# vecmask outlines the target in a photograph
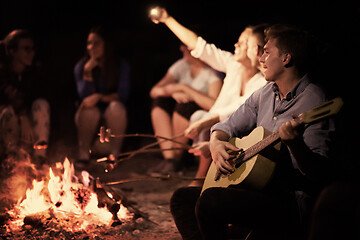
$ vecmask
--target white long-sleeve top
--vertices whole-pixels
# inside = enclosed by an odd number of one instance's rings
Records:
[[[220,118],[220,121],[224,120],[240,106],[252,93],[266,84],[267,82],[260,72],[254,75],[248,82],[243,90],[244,95],[240,96],[240,94],[242,87],[241,73],[243,70],[243,65],[236,61],[232,53],[219,49],[213,44],[208,44],[203,38],[199,37],[198,38],[196,46],[191,52],[193,56],[202,60],[215,69],[226,74],[222,88],[213,106],[209,111],[209,114],[205,114],[193,113],[202,117],[196,117],[195,120],[198,120],[206,116],[218,114]]]

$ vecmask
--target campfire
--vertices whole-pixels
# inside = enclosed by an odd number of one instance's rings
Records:
[[[41,180],[34,179],[30,188],[26,190],[26,194],[18,200],[17,204],[7,211],[7,218],[2,227],[1,235],[8,238],[27,239],[26,234],[36,238],[51,237],[63,239],[83,239],[84,236],[92,238],[98,236],[97,239],[103,239],[102,235],[110,234],[118,236],[123,236],[127,234],[133,234],[138,230],[136,225],[144,225],[144,216],[134,208],[129,207],[118,198],[114,192],[110,192],[108,188],[102,186],[97,179],[92,178],[88,172],[82,171],[80,175],[76,177],[74,166],[66,157],[64,163],[57,163],[54,169],[50,168],[48,172],[48,176]]]

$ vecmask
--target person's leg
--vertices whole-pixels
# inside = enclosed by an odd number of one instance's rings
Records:
[[[199,228],[198,227],[196,218],[195,213],[195,206],[198,198],[200,194],[201,188],[197,187],[187,187],[178,189],[174,192],[171,198],[170,205],[170,209],[174,219],[176,225],[181,235],[184,240],[197,240],[202,239]]]
[[[210,188],[203,192],[196,205],[196,214],[199,226],[204,239],[227,239],[228,224],[235,224],[243,228],[254,229],[257,239],[285,239],[285,233],[287,229],[287,225],[288,197],[280,202],[258,191],[247,190],[243,189],[225,188]]]
[[[195,139],[194,139],[192,147],[193,147],[192,151],[194,155],[199,156],[199,163],[197,171],[195,177],[198,178],[205,178],[212,161],[209,147],[210,131],[210,127],[206,127],[200,132],[199,136]],[[194,180],[187,186],[202,186],[204,181],[202,180]]]
[[[79,155],[79,159],[84,160],[89,160],[89,152],[94,136],[97,131],[99,122],[100,120],[101,114],[100,110],[96,107],[92,107],[94,108],[84,108],[78,109],[75,115],[75,122],[77,127],[78,135]]]
[[[174,136],[178,136],[184,133],[184,132],[187,128],[189,125],[189,120],[182,116],[176,112],[174,112],[173,115],[172,120],[173,132]],[[174,143],[173,146],[175,148],[184,148],[184,145],[182,144],[186,144],[190,141],[189,140],[187,137],[184,136],[176,138],[176,141],[180,143]],[[176,161],[180,162],[181,160],[181,158],[184,152],[184,149],[179,149],[174,151],[175,155],[174,156]]]
[[[2,108],[2,109],[0,113],[0,131],[2,138],[2,140],[5,145],[5,151],[8,153],[12,151],[16,151],[19,146],[20,136],[20,131],[19,120],[15,113],[14,109],[10,106],[9,106]]]
[[[161,108],[157,106],[155,106],[151,111],[151,118],[154,131],[155,135],[164,137],[169,138],[173,137],[172,122],[171,117],[168,113],[168,112]],[[170,141],[164,141],[159,144],[161,149],[165,149],[172,148],[174,144]],[[162,151],[162,156],[163,154],[164,159],[173,159],[174,157],[174,152],[172,151]],[[159,137],[158,141],[162,141],[161,137],[160,139]]]
[[[34,126],[35,141],[34,146],[34,156],[39,156],[46,157],[47,150],[49,138],[50,126],[50,106],[48,102],[44,99],[38,99],[33,102],[32,107],[32,118]]]
[[[126,130],[127,124],[127,112],[126,108],[123,103],[122,103],[118,101],[112,101],[108,106],[105,111],[104,116],[107,127],[110,128],[112,133],[116,135],[124,134]],[[123,138],[117,138],[119,137],[111,139],[111,154],[112,154],[116,157],[119,153],[122,147],[123,142]]]
[[[212,161],[212,159],[207,157],[205,157],[201,155],[200,157],[199,155],[199,164],[198,169],[196,173],[195,178],[205,178],[207,174],[209,168]],[[202,186],[204,181],[205,180],[194,180],[187,186]]]

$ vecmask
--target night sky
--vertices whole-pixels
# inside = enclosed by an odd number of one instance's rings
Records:
[[[329,51],[320,68],[323,69],[324,79],[333,85],[329,89],[338,91],[340,95],[350,99],[353,90],[348,86],[354,86],[354,81],[359,80],[357,69],[358,49],[360,8],[355,1],[312,1],[308,0],[274,1],[231,1],[179,0],[147,1],[143,0],[115,1],[78,1],[74,0],[54,1],[14,1],[0,1],[0,39],[13,29],[22,28],[30,29],[34,34],[38,48],[37,59],[46,71],[52,95],[52,127],[59,129],[74,129],[73,116],[77,99],[73,74],[73,66],[84,55],[87,33],[94,24],[105,24],[111,31],[118,44],[118,50],[131,64],[131,94],[128,106],[130,124],[127,132],[151,132],[149,90],[166,72],[167,68],[180,57],[179,40],[163,25],[154,25],[147,16],[149,8],[158,4],[166,8],[179,22],[193,30],[210,42],[225,50],[234,51],[233,46],[244,27],[250,24],[266,23],[287,23],[297,25],[310,31],[328,46]]]

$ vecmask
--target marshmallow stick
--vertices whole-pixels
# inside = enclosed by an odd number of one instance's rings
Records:
[[[206,179],[203,177],[197,178],[199,177],[194,177],[178,176],[167,174],[167,175],[156,177],[149,176],[136,178],[127,179],[111,182],[107,182],[103,184],[107,186],[127,183],[140,181],[159,180],[169,180],[173,179],[189,181],[193,180],[197,180],[202,181]]]
[[[180,150],[189,149],[187,148],[168,148],[164,149],[145,149],[140,152],[143,153],[147,153],[156,152],[169,151]],[[121,157],[132,154],[133,153],[139,150],[133,150],[135,151],[131,151],[118,154],[117,157]],[[108,157],[104,157],[96,160],[98,161],[96,162],[103,162],[109,160],[109,158]],[[138,153],[140,153],[139,151]]]
[[[127,160],[131,158],[137,154],[142,153],[149,149],[150,148],[159,144],[166,141],[171,141],[177,143],[178,143],[184,146],[185,147],[181,149],[188,149],[192,147],[187,144],[182,143],[175,140],[176,139],[185,135],[182,133],[178,135],[171,138],[160,137],[158,138],[162,138],[162,140],[146,145],[137,150],[133,151],[126,157],[117,159],[108,164],[107,169],[106,167],[105,172],[108,172],[114,169],[117,164],[123,161]],[[108,156],[97,160],[97,162],[103,162],[109,160]],[[153,135],[154,138],[159,137]]]
[[[111,134],[111,129],[105,129],[104,125],[103,127],[102,125],[100,128],[100,131],[98,135],[100,136],[99,139],[101,143],[108,142],[110,142],[110,139],[113,138],[133,137],[139,137],[158,138],[167,141],[171,141],[178,144],[182,145],[187,148],[192,148],[188,144],[182,143],[175,140],[176,139],[185,135],[182,133],[174,137],[170,138],[165,137],[157,135],[149,134],[133,133],[135,134],[119,134],[117,135]],[[155,144],[148,147],[151,147],[163,142],[164,141],[159,141],[155,143],[153,143]]]

